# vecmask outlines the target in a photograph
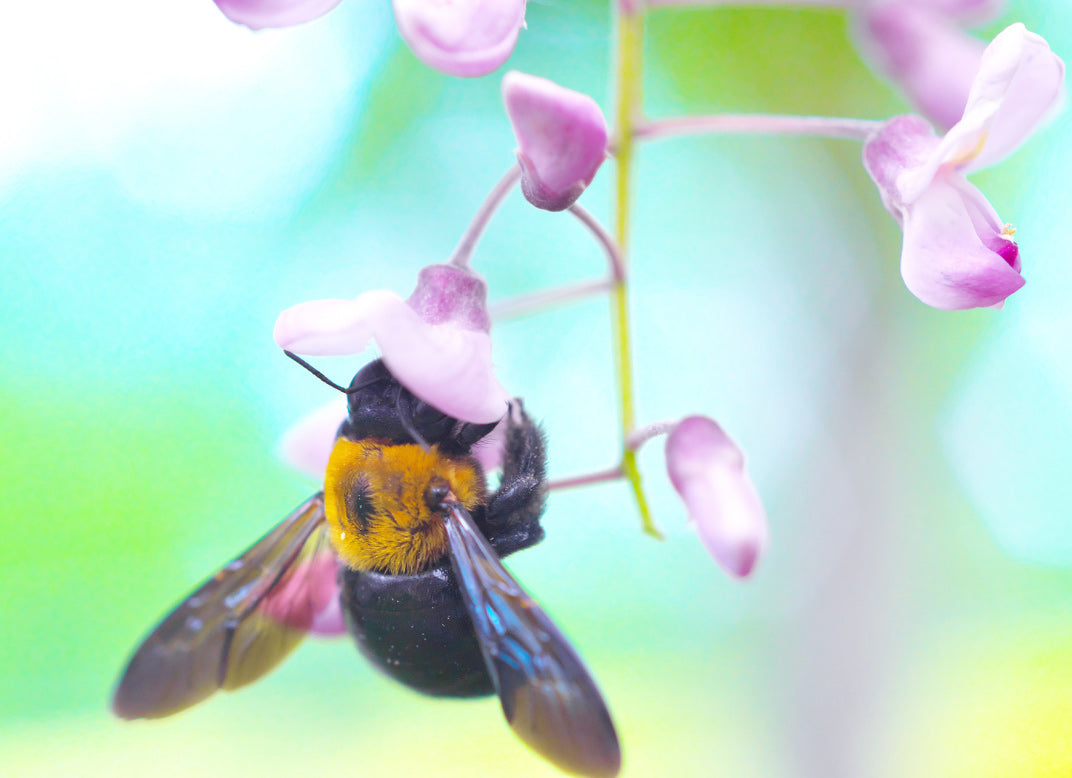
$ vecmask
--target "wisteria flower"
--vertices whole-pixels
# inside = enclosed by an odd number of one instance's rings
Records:
[[[922,118],[910,115],[893,118],[867,140],[863,153],[864,166],[879,188],[884,204],[905,231],[900,267],[906,285],[923,303],[946,310],[998,305],[1023,285],[1019,252],[1011,232],[979,190],[965,179],[965,175],[1005,158],[1023,142],[1057,103],[1063,82],[1064,65],[1041,37],[1026,30],[1022,24],[1014,24],[998,35],[985,51],[961,119],[940,139]]]
[[[465,421],[484,424],[503,418],[509,397],[492,372],[490,322],[486,306],[486,285],[481,277],[467,269],[451,265],[431,265],[421,270],[415,291],[407,301],[389,291],[369,291],[352,300],[328,299],[299,304],[283,312],[276,322],[274,337],[279,347],[304,355],[318,356],[360,353],[374,340],[379,347],[383,361],[397,380],[422,400],[446,414]]]
[[[417,57],[442,73],[464,77],[482,76],[494,71],[510,57],[525,21],[526,0],[393,0],[393,8],[400,33]],[[341,0],[214,0],[228,18],[253,29],[291,26],[316,19],[334,8]]]
[[[740,578],[750,575],[767,544],[768,530],[766,515],[757,492],[745,469],[742,451],[715,421],[703,416],[691,416],[680,421],[666,439],[666,463],[671,482],[683,500],[705,546],[714,558],[730,575]]]
[[[875,0],[863,6],[856,17],[856,37],[860,48],[884,74],[901,87],[920,111],[942,128],[951,127],[960,117],[965,107],[974,77],[979,68],[986,43],[964,31],[965,23],[980,23],[992,17],[1000,8],[1000,0]]]
[[[505,107],[518,143],[517,157],[522,170],[522,192],[534,206],[551,211],[561,211],[573,204],[591,182],[606,156],[608,131],[605,118],[597,103],[591,97],[558,85],[547,79],[512,71],[503,78],[502,91]]]

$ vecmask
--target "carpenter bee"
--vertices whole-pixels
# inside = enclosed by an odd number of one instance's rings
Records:
[[[489,494],[483,469],[471,451],[496,426],[467,423],[443,414],[414,396],[377,359],[358,372],[348,389],[348,415],[339,429],[325,477],[325,485],[253,546],[209,579],[166,616],[134,653],[115,691],[112,710],[124,719],[165,717],[201,701],[219,689],[235,689],[257,680],[278,665],[329,608],[334,595],[360,651],[382,672],[425,695],[466,697],[498,694],[506,720],[523,741],[562,770],[588,776],[616,776],[621,762],[617,736],[605,703],[580,658],[556,626],[504,567],[499,558],[537,543],[544,536],[540,521],[546,496],[544,436],[516,400],[507,413],[505,453],[500,486]]]

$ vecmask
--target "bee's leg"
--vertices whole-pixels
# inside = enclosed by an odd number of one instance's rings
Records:
[[[525,412],[520,400],[513,400],[508,414],[503,472],[499,488],[491,497],[486,507],[486,516],[489,540],[500,556],[530,546],[542,539],[544,533],[539,521],[544,509],[547,495],[545,442],[543,433]]]

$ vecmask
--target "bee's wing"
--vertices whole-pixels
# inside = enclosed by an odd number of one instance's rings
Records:
[[[337,560],[327,539],[322,492],[305,502],[260,540],[192,593],[152,631],[133,655],[117,687],[113,701],[113,711],[122,718],[156,718],[173,714],[208,697],[219,688],[234,689],[260,678],[282,660],[309,630],[316,616],[333,605],[332,599],[337,597]]]
[[[517,584],[460,504],[448,503],[446,523],[453,567],[487,665],[508,722],[520,739],[562,769],[586,776],[615,776],[620,768],[620,747],[608,710],[594,682],[574,649],[538,604]]]

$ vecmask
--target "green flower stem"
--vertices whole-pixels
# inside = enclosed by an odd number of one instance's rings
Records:
[[[629,218],[631,213],[634,141],[636,126],[642,119],[642,62],[644,14],[640,4],[621,3],[616,17],[617,29],[616,108],[615,131],[617,160],[615,194],[615,237],[624,271],[615,283],[612,294],[612,327],[614,334],[623,446],[621,471],[632,487],[645,532],[657,538],[664,537],[654,523],[643,489],[635,452],[625,446],[635,426],[635,412],[628,291]]]

